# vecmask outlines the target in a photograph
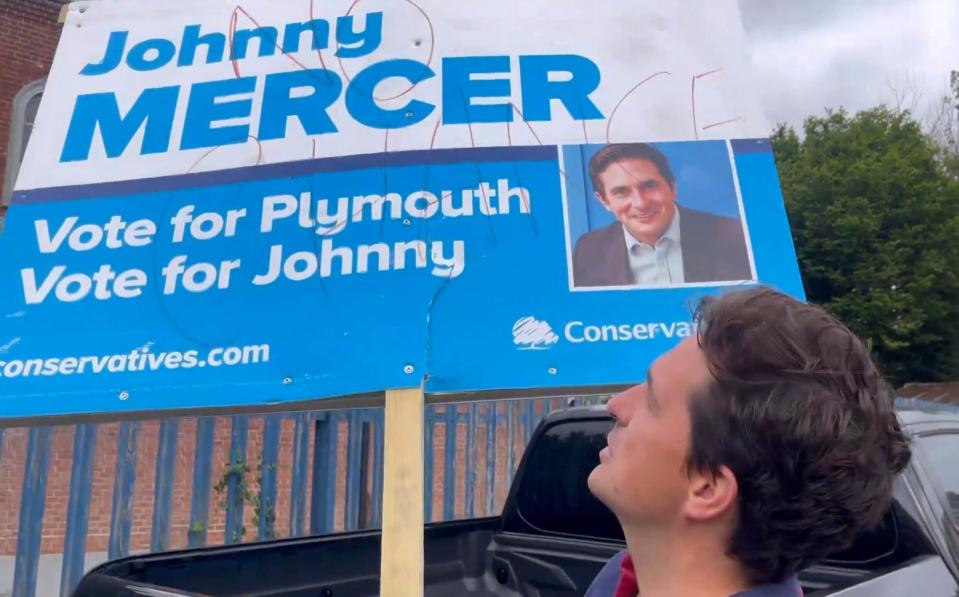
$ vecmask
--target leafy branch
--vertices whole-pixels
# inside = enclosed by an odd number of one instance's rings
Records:
[[[252,490],[247,481],[248,476],[252,471],[251,467],[245,460],[239,459],[235,462],[227,462],[222,473],[213,489],[220,498],[218,505],[224,512],[232,509],[241,510],[245,504],[249,504],[253,512],[252,524],[258,529],[263,516],[265,532],[264,536],[268,539],[275,538],[276,509],[274,501],[263,496],[262,491],[264,470],[277,469],[277,462],[261,463],[257,467],[256,489]],[[246,535],[247,529],[241,522],[239,529],[233,529],[233,534],[230,538],[231,542],[236,542]],[[235,488],[233,502],[229,504],[231,483]]]

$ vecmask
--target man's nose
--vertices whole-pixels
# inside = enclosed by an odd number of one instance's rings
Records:
[[[648,199],[642,189],[637,188],[632,190],[629,197],[630,205],[635,208],[639,209],[643,209],[647,207],[649,203]]]
[[[625,425],[629,419],[629,397],[625,392],[616,395],[609,400],[606,405],[607,411],[618,423]]]

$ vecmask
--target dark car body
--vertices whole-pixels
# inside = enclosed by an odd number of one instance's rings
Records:
[[[586,477],[596,464],[611,421],[603,408],[579,408],[555,412],[543,421],[529,444],[500,517],[430,524],[425,529],[425,595],[526,596],[552,597],[582,595],[605,561],[625,546],[616,518],[587,491]],[[378,594],[380,531],[365,531],[128,557],[101,565],[87,574],[74,593],[77,597],[151,595],[365,596]],[[916,457],[897,482],[894,504],[880,527],[857,539],[852,547],[801,573],[800,580],[807,595],[956,597],[959,593],[959,530],[956,525],[957,505],[938,468],[938,443],[935,454],[926,453],[925,438],[956,440],[955,460],[959,462],[959,415],[902,409],[900,418],[914,440]]]

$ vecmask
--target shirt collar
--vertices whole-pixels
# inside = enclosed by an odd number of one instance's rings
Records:
[[[674,205],[674,213],[670,224],[657,242],[667,240],[676,245],[680,245],[680,213],[678,205]],[[633,237],[631,233],[623,225],[623,229],[627,251],[629,252],[633,246],[640,245],[649,246]]]
[[[795,575],[779,583],[768,584],[753,588],[746,591],[737,593],[730,597],[803,597],[803,591]],[[612,597],[632,597],[637,596],[638,592],[637,582],[634,565],[631,556],[626,552],[622,557],[619,567],[620,575]]]

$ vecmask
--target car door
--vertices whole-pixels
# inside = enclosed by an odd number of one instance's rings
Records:
[[[922,493],[934,519],[937,538],[942,547],[944,558],[955,576],[959,579],[959,427],[942,426],[928,427],[915,435],[914,455],[922,480]]]

